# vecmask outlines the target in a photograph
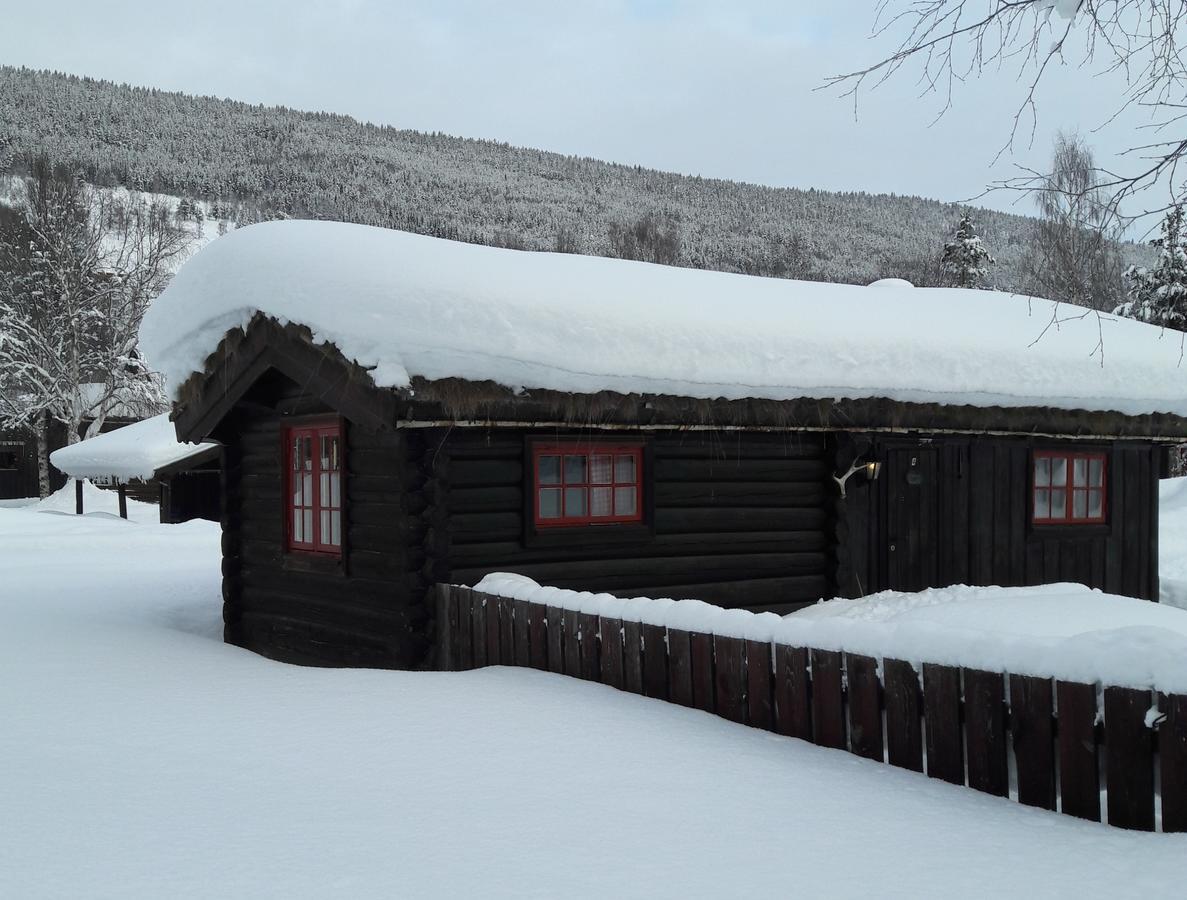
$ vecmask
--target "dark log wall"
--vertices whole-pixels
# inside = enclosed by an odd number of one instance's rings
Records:
[[[838,506],[838,584],[845,595],[856,596],[887,588],[912,589],[928,585],[966,584],[1016,586],[1066,581],[1081,583],[1109,592],[1153,600],[1158,598],[1157,551],[1158,482],[1162,452],[1158,445],[1130,442],[1070,445],[1051,440],[984,436],[973,438],[937,438],[931,441],[860,438],[840,442],[837,464],[843,468],[854,455],[883,461],[883,477],[872,484],[856,482],[847,502]],[[1105,451],[1108,456],[1108,521],[1105,525],[1037,526],[1031,524],[1031,471],[1033,450],[1067,448]],[[893,555],[905,552],[901,504],[914,502],[901,487],[910,458],[918,454],[923,468],[922,502],[935,517],[934,554],[915,583],[903,583],[906,566]]]
[[[218,464],[207,467],[184,471],[165,478],[156,484],[160,506],[160,518],[162,523],[179,523],[198,518],[216,521],[220,520],[220,478]]]
[[[0,461],[0,500],[13,499],[38,496],[39,490],[35,440],[26,433],[18,431],[0,431],[0,454],[5,454],[5,459]],[[15,466],[10,467],[7,463],[9,453],[14,457]]]
[[[825,441],[820,435],[723,432],[656,433],[647,437],[652,475],[649,517],[654,534],[616,532],[616,527],[555,529],[532,536],[524,489],[532,480],[525,464],[525,437],[589,438],[591,432],[555,433],[454,428],[407,432],[421,445],[429,511],[428,567],[437,579],[472,585],[492,571],[512,571],[554,586],[627,595],[694,598],[725,606],[790,610],[833,594],[831,501],[834,490],[825,456]]]
[[[376,432],[346,423],[346,543],[342,561],[284,552],[281,464],[281,430],[285,414],[328,412],[326,408],[302,400],[297,386],[278,377],[264,380],[238,403],[214,435],[225,442],[223,533],[224,616],[226,640],[278,659],[303,663],[412,668],[424,661],[428,617],[423,601],[427,584],[419,570],[419,555],[409,548],[420,541],[421,518],[405,514],[418,486],[415,468],[406,463],[402,438],[396,431]]]

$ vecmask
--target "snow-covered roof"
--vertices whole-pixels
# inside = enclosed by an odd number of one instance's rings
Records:
[[[213,241],[185,265],[149,312],[140,335],[148,361],[164,372],[174,394],[233,327],[245,326],[258,310],[283,322],[298,322],[366,368],[379,386],[406,387],[413,376],[491,380],[507,386],[590,393],[605,390],[716,399],[870,398],[982,406],[1027,406],[1187,415],[1187,368],[1181,367],[1182,335],[1144,324],[1003,292],[915,288],[891,282],[869,287],[745,276],[594,257],[500,249],[351,224],[288,220],[254,225]]]
[[[50,457],[52,464],[70,477],[91,479],[96,481],[124,483],[131,480],[150,480],[158,471],[213,452],[218,445],[208,442],[198,444],[178,442],[173,425],[166,413],[125,426],[53,452]]]

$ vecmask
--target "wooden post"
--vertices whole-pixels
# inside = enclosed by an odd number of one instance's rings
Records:
[[[119,514],[122,519],[128,519],[126,484],[120,483],[117,488],[118,500]]]
[[[83,483],[81,479],[75,479],[75,488],[76,514],[81,516],[84,512],[83,489]]]

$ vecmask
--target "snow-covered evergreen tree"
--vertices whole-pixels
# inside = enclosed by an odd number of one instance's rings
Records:
[[[189,237],[173,226],[165,206],[134,199],[123,201],[84,185],[75,175],[53,173],[44,165],[25,183],[17,222],[0,233],[0,428],[31,428],[37,437],[42,494],[49,492],[47,428],[52,420],[64,425],[69,443],[79,440],[82,423],[89,422],[87,436],[97,432],[116,408],[143,415],[159,411],[164,401],[159,382],[136,351],[140,323],[152,299],[161,291]],[[108,205],[118,201],[123,207],[115,212]]]
[[[978,288],[983,286],[989,272],[989,268],[995,261],[983,244],[982,240],[976,233],[970,210],[965,210],[951,241],[945,243],[941,263],[942,267],[954,286],[965,288]]]
[[[1115,313],[1177,330],[1187,331],[1187,250],[1184,246],[1182,206],[1175,206],[1167,214],[1161,226],[1161,236],[1149,242],[1157,250],[1157,259],[1153,267],[1131,266],[1125,272],[1128,299],[1116,308]]]

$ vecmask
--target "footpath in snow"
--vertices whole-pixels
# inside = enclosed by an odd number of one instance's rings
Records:
[[[831,897],[1172,896],[1181,887],[1187,836],[1129,833],[1016,804],[591,683],[531,671],[496,668],[464,673],[412,673],[302,668],[276,663],[221,643],[218,527],[202,521],[163,527],[147,517],[123,521],[102,512],[80,517],[23,509],[0,509],[0,685],[0,895],[23,898],[392,897],[689,897],[822,895]]]

